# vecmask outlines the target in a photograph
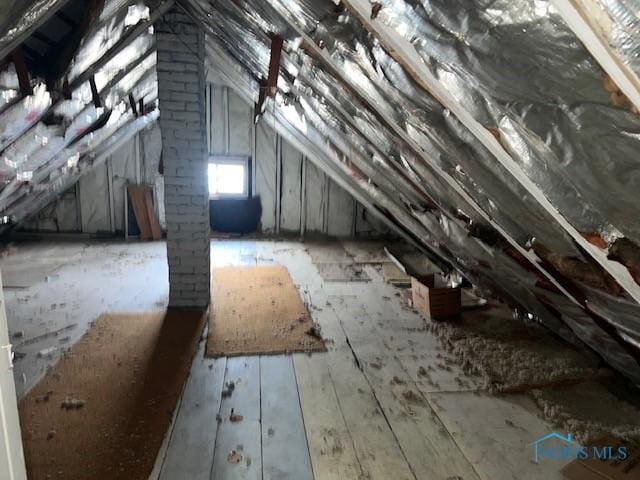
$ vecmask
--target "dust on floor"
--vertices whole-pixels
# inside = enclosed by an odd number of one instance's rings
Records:
[[[609,370],[601,370],[596,359],[587,357],[567,344],[555,338],[545,329],[537,324],[524,322],[514,318],[507,306],[495,304],[482,310],[465,311],[459,322],[429,322],[428,327],[441,341],[447,350],[457,358],[466,372],[480,376],[486,388],[494,392],[522,392],[537,388],[559,385],[568,385],[610,374]]]
[[[633,445],[640,445],[640,409],[615,395],[602,384],[592,381],[559,389],[536,389],[531,392],[534,399],[543,412],[545,417],[556,425],[561,426],[564,430],[573,434],[575,439],[582,444],[592,444],[602,437],[611,436],[624,440]]]
[[[611,437],[629,442],[629,445],[640,445],[640,394],[635,389],[611,370],[603,367],[597,356],[586,351],[579,351],[558,339],[540,325],[514,317],[507,306],[492,304],[490,308],[465,312],[458,323],[427,321],[427,328],[438,337],[442,344],[453,356],[466,372],[479,377],[479,383],[491,392],[506,394],[522,392],[531,396],[540,409],[540,416],[563,431],[571,433],[577,441],[584,445],[591,444],[604,437]],[[621,396],[615,392],[625,392]]]
[[[316,263],[315,265],[321,278],[326,282],[366,282],[371,281],[371,279],[359,264],[349,263]]]

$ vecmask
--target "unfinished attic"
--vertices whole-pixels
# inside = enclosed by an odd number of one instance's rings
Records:
[[[640,0],[0,0],[0,480],[66,480],[635,480],[640,472]]]

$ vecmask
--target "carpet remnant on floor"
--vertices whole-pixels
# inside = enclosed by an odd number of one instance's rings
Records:
[[[360,265],[352,263],[316,263],[315,265],[322,279],[326,282],[367,282],[371,280],[370,278]]]
[[[442,322],[427,322],[427,328],[440,339],[446,349],[457,358],[466,374],[477,375],[486,389],[495,392],[508,393],[523,392],[538,388],[576,384],[589,379],[605,377],[612,373],[608,370],[599,368],[597,359],[576,350],[571,346],[557,339],[540,325],[515,319],[509,309],[502,305],[493,305],[488,309],[463,312],[460,321],[454,323]]]
[[[258,267],[226,267],[214,269],[212,283],[212,304],[207,345],[207,356],[211,357],[298,352],[313,352],[326,351],[319,329],[314,323],[295,286],[286,268],[282,266],[262,266]]]
[[[30,480],[60,479],[69,480],[91,479],[96,480],[147,480],[153,468],[189,371],[203,331],[205,315],[201,312],[170,310],[151,314],[105,314],[99,317],[86,334],[80,339],[21,401],[19,406],[25,455]]]

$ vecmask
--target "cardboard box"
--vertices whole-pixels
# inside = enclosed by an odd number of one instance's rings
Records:
[[[626,460],[601,460],[591,457],[585,460],[575,460],[565,466],[561,469],[564,478],[568,480],[640,480],[640,448],[636,447],[626,447],[627,455]],[[612,451],[616,451],[618,446],[625,445],[625,442],[611,437],[606,437],[595,442],[594,445],[601,448],[607,448],[612,447]]]
[[[426,318],[434,320],[452,320],[460,316],[462,310],[461,303],[461,287],[448,287],[443,278],[438,275],[432,274],[427,276],[412,277],[411,282],[413,303],[415,308]]]

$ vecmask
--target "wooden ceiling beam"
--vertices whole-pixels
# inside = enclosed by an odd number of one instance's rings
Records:
[[[567,24],[617,86],[635,107],[636,111],[640,113],[640,79],[637,74],[622,61],[611,47],[606,37],[607,33],[613,36],[613,32],[607,32],[607,28],[612,28],[598,23],[597,15],[602,13],[601,7],[590,0],[550,0]]]
[[[271,44],[270,61],[268,69],[268,77],[266,81],[260,82],[260,94],[257,102],[255,105],[254,121],[257,121],[263,112],[264,103],[268,97],[273,98],[277,91],[277,84],[279,76],[282,51],[284,40],[279,34],[271,34]]]
[[[66,24],[70,27],[74,29],[80,24],[74,20],[65,13],[60,10],[55,13],[55,16]]]
[[[318,45],[289,14],[278,9],[268,0],[292,29],[303,39],[302,46],[304,50],[323,66],[351,92],[372,112],[377,116],[383,125],[409,147],[416,157],[429,166],[443,181],[450,188],[478,213],[485,222],[493,227],[518,254],[525,259],[542,275],[572,301],[580,306],[579,301],[575,298],[548,272],[541,267],[534,252],[528,251],[524,248],[476,202],[452,176],[438,165],[410,135],[397,122],[394,118],[377,105],[375,99],[364,89],[349,78],[326,50]]]
[[[23,97],[27,96],[32,95],[33,91],[31,86],[29,70],[28,70],[25,58],[23,48],[19,46],[12,54],[12,60],[15,66],[16,72],[17,73],[20,90]]]

